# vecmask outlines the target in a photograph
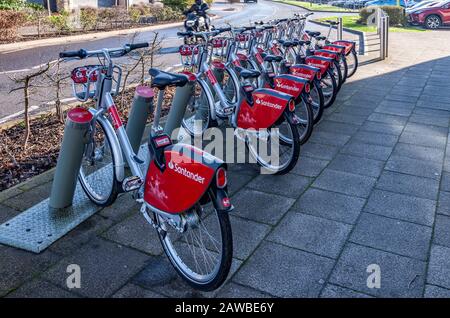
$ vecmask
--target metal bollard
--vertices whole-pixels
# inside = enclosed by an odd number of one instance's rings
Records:
[[[337,40],[342,40],[343,36],[343,22],[342,17],[338,17],[337,20],[338,20],[337,31]]]
[[[72,203],[84,150],[85,149],[86,135],[88,133],[93,115],[87,110],[79,107],[73,109],[68,112],[66,122],[63,138],[52,186],[49,204],[50,208],[59,209],[69,207]]]
[[[153,100],[154,94],[153,89],[147,86],[143,86],[141,85],[136,88],[134,97],[128,120],[126,127],[126,132],[133,150],[137,155],[141,142],[145,128],[147,120],[153,111]]]
[[[181,126],[183,117],[185,113],[185,110],[187,103],[193,92],[194,86],[196,79],[194,74],[188,75],[189,81],[185,86],[181,87],[177,87],[174,96],[170,110],[164,128],[164,132],[168,135],[172,137],[173,131]]]

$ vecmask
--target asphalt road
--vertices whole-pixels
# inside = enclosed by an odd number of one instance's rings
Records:
[[[102,39],[93,38],[82,42],[54,45],[22,50],[0,54],[0,123],[9,120],[19,117],[22,110],[21,95],[20,91],[9,93],[10,90],[18,86],[10,78],[22,75],[23,71],[15,72],[15,70],[27,69],[57,58],[59,52],[64,50],[95,49],[106,47],[117,47],[130,42],[132,35],[126,34]],[[213,21],[213,25],[220,26],[229,23],[236,25],[248,25],[256,21],[292,16],[293,12],[303,12],[303,9],[271,1],[261,0],[257,3],[233,5],[238,10],[232,11],[224,11],[225,8],[229,8],[230,4],[218,2],[214,4],[211,11],[219,17]],[[36,87],[32,100],[32,111],[37,112],[50,107],[44,103],[53,99],[53,93],[51,89],[46,87]],[[182,27],[175,28],[173,27],[157,31],[164,40],[162,45],[166,51],[178,46],[182,41],[175,35]],[[164,54],[157,59],[163,69],[179,63],[177,54]],[[151,32],[140,32],[134,41],[150,41],[155,34]],[[71,97],[71,91],[68,86],[64,91],[63,95],[66,99]],[[75,63],[66,63],[64,70],[70,71]],[[336,15],[328,13],[316,13],[313,17]],[[319,29],[315,25],[313,29]]]

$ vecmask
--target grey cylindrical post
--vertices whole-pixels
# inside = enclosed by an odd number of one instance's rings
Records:
[[[137,155],[141,143],[147,120],[153,111],[153,100],[154,94],[153,89],[147,86],[138,86],[135,91],[135,93],[128,120],[126,127],[126,132],[133,150]]]
[[[171,107],[169,111],[167,119],[164,128],[164,132],[170,136],[172,136],[173,131],[181,126],[183,117],[185,113],[187,103],[192,95],[195,82],[195,75],[191,74],[192,75],[188,75],[189,79],[188,83],[182,87],[177,87],[174,96]]]
[[[388,15],[386,18],[386,23],[385,40],[385,56],[387,59],[388,55],[389,41],[389,23],[390,23],[389,19],[390,19]]]
[[[337,34],[338,40],[342,40],[343,34],[343,22],[342,17],[338,17],[338,30]]]
[[[59,209],[69,207],[72,203],[84,150],[85,146],[87,132],[89,131],[90,123],[94,116],[87,110],[79,107],[73,109],[68,112],[66,122],[63,138],[52,186],[49,204],[51,208]]]

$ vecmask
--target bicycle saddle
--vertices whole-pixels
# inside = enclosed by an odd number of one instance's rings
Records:
[[[326,40],[326,37],[324,36],[318,36],[314,38],[317,38],[315,39],[319,41]]]
[[[307,40],[305,41],[306,40],[301,40],[296,39],[292,40],[292,41],[296,47],[297,46],[310,45],[311,41]]]
[[[283,58],[281,57],[283,56],[269,55],[271,54],[262,53],[261,56],[263,57],[264,61],[269,62],[281,62]]]
[[[180,87],[185,85],[188,81],[188,77],[185,75],[181,74],[177,74],[166,72],[153,68],[149,69],[149,73],[153,78],[151,85],[152,87],[156,87],[161,90],[168,86],[176,86]]]
[[[295,42],[296,41],[291,41],[279,40],[278,42],[284,47],[291,47],[297,45]]]
[[[261,73],[260,72],[256,70],[252,70],[246,69],[242,67],[236,66],[236,70],[238,71],[240,76],[245,79],[251,78],[255,78],[259,77]]]
[[[307,30],[305,31],[309,36],[314,37],[320,36],[321,33],[316,31],[309,31]]]

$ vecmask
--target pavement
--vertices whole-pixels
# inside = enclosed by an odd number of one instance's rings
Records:
[[[443,30],[423,33],[391,33],[390,57],[385,61],[361,66],[358,71],[343,87],[333,107],[326,111],[325,117],[315,128],[310,141],[301,148],[300,160],[292,172],[283,176],[260,175],[253,165],[231,165],[229,175],[231,199],[236,208],[231,214],[234,243],[234,258],[231,272],[225,285],[213,293],[202,293],[189,288],[176,274],[163,253],[155,232],[141,217],[136,203],[127,195],[121,196],[115,204],[100,211],[39,255],[0,245],[0,296],[9,297],[358,297],[450,297],[450,147],[448,143],[450,115],[450,45]],[[0,223],[5,221],[49,196],[52,175],[51,171],[0,194]],[[82,270],[82,288],[69,290],[66,286],[68,264],[79,264]],[[374,266],[381,271],[380,288],[370,288],[367,282]]]

